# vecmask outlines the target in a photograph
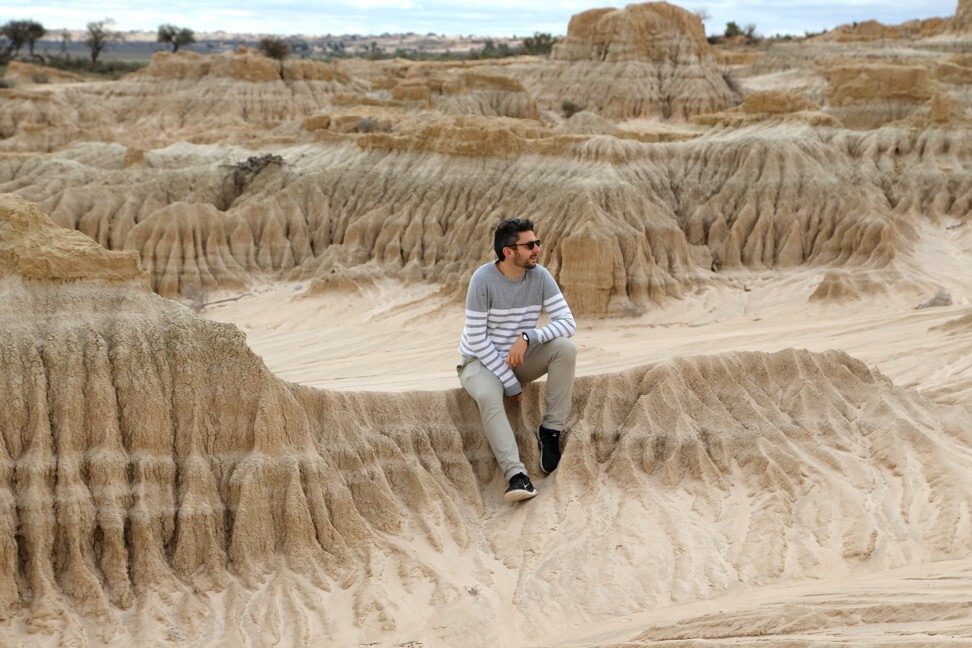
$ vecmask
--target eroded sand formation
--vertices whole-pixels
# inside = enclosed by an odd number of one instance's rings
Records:
[[[352,65],[272,61],[248,52],[211,56],[159,54],[146,70],[121,82],[13,89],[1,117],[7,150],[59,148],[49,155],[9,155],[0,160],[0,190],[17,192],[41,205],[60,224],[80,230],[111,249],[137,249],[158,293],[171,297],[247,285],[264,276],[311,278],[350,265],[458,286],[490,253],[485,245],[471,252],[457,242],[484,239],[492,222],[502,214],[528,211],[544,224],[548,264],[582,315],[632,313],[717,281],[729,270],[851,263],[874,270],[909,252],[916,226],[946,218],[966,221],[969,184],[965,168],[969,147],[963,114],[964,58],[949,55],[916,65],[869,63],[863,67],[846,57],[807,59],[800,65],[820,78],[796,89],[758,92],[780,56],[792,68],[787,45],[772,49],[739,73],[750,94],[736,109],[723,102],[678,114],[692,118],[655,131],[607,121],[612,112],[586,111],[566,121],[550,112],[528,78],[538,66],[580,74],[576,57],[603,40],[607,61],[627,57],[658,67],[659,52],[695,52],[678,39],[698,36],[697,18],[668,4],[580,14],[554,61],[480,65],[385,62],[366,75],[362,62]],[[715,66],[701,51],[666,68],[707,75]],[[877,130],[846,130],[841,122],[869,126],[898,121]],[[592,254],[574,254],[580,244]],[[617,79],[602,69],[598,78]]]
[[[916,226],[945,218],[966,221],[972,186],[960,160],[969,159],[969,143],[961,129],[886,129],[864,133],[811,127],[783,120],[774,126],[719,131],[682,142],[650,144],[604,135],[568,140],[537,127],[531,132],[464,118],[465,122],[432,125],[408,135],[365,134],[355,143],[282,150],[278,160],[247,165],[247,151],[231,147],[174,146],[145,153],[138,164],[125,166],[126,149],[112,145],[83,144],[50,156],[0,159],[0,187],[37,201],[59,224],[80,230],[111,249],[138,249],[160,295],[175,297],[194,287],[236,288],[267,272],[287,271],[285,276],[310,278],[339,266],[365,266],[378,276],[392,272],[455,286],[492,254],[485,244],[470,250],[464,242],[487,240],[492,223],[506,213],[529,211],[543,227],[548,264],[580,314],[629,313],[721,279],[725,270],[848,264],[877,270],[908,254]]]
[[[954,643],[908,624],[931,619],[960,640],[972,638],[972,619],[932,561],[947,561],[968,581],[972,460],[970,336],[967,232],[971,202],[967,1],[954,17],[886,30],[870,25],[757,51],[711,48],[695,15],[663,2],[580,13],[551,57],[461,63],[272,61],[246,50],[212,56],[160,53],[144,71],[112,83],[55,78],[42,68],[12,66],[0,95],[0,394],[0,566],[0,644],[170,644],[403,645],[520,644],[620,614],[648,614],[638,632],[617,626],[590,645],[782,637],[842,626],[820,641],[866,635],[875,646],[904,637],[924,646]],[[363,292],[390,277],[407,285],[430,284],[457,309],[470,272],[493,255],[486,241],[497,219],[527,214],[539,223],[545,259],[585,326],[596,330],[596,318],[658,313],[655,323],[683,322],[686,331],[745,309],[751,285],[777,282],[817,316],[908,304],[951,308],[922,339],[954,347],[904,388],[846,352],[796,350],[692,353],[578,379],[564,462],[529,507],[509,508],[473,403],[458,389],[397,393],[317,390],[275,378],[236,326],[205,320],[169,297],[195,306],[269,282],[300,282],[302,299]],[[810,578],[834,605],[831,617],[783,591],[781,607],[766,607],[757,592]],[[891,601],[915,567],[935,571],[921,618]],[[537,463],[530,427],[540,414],[544,386],[534,385],[515,418],[526,463]],[[880,607],[843,603],[838,578],[882,577],[848,588],[885,597]],[[635,345],[651,345],[660,331],[626,329]],[[569,118],[561,112],[564,99],[586,108]],[[682,624],[659,610],[680,604]],[[920,354],[922,342],[888,355]]]
[[[83,236],[58,227],[28,203],[9,194],[0,200],[0,284],[4,301],[2,482],[4,496],[0,556],[7,574],[0,596],[0,614],[65,642],[167,640],[311,643],[326,637],[339,643],[391,636],[449,643],[472,634],[494,644],[550,632],[564,619],[594,618],[709,598],[734,586],[845,572],[866,561],[870,568],[962,556],[967,552],[972,465],[967,408],[934,405],[841,353],[733,353],[676,361],[578,380],[565,457],[556,475],[540,482],[546,497],[515,513],[500,502],[501,480],[481,435],[474,403],[460,390],[397,394],[320,392],[274,379],[235,327],[211,322],[150,292],[133,254],[110,252]],[[543,385],[529,388],[521,421],[533,420],[541,408]],[[492,624],[507,595],[517,604],[517,617],[506,627]],[[520,423],[526,461],[537,461],[525,423]],[[259,612],[278,596],[287,601],[271,619]],[[401,618],[399,611],[415,604],[425,618]]]

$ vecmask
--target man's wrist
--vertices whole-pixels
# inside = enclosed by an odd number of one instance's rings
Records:
[[[530,339],[526,332],[521,332],[520,337],[529,347],[530,341]]]

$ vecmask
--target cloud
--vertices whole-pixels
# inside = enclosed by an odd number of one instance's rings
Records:
[[[181,0],[143,3],[7,0],[0,14],[0,20],[30,18],[41,21],[48,29],[81,29],[90,21],[112,17],[120,30],[154,30],[159,24],[170,23],[189,27],[198,32],[217,31],[292,34],[372,34],[405,32],[492,35],[526,35],[538,31],[564,34],[572,15],[591,8],[607,6],[622,7],[629,3],[573,0],[495,0],[457,5],[439,0],[338,0],[326,3],[304,0],[214,0],[204,3]],[[709,16],[705,26],[709,33],[719,33],[730,20],[742,25],[754,23],[763,35],[828,30],[842,23],[875,19],[890,25],[913,19],[953,15],[957,0],[887,0],[799,1],[782,5],[764,0],[700,0],[680,5],[693,12],[704,8]]]

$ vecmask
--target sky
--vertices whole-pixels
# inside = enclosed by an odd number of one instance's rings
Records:
[[[34,19],[49,29],[83,29],[88,22],[111,18],[119,31],[154,31],[165,22],[189,28],[198,33],[220,31],[243,33],[295,35],[408,33],[457,35],[526,36],[538,32],[565,35],[570,17],[585,10],[602,7],[622,7],[629,3],[592,0],[498,0],[458,3],[453,0],[174,0],[163,2],[74,1],[4,0],[0,8],[0,24],[15,19]],[[694,0],[674,5],[709,16],[705,23],[707,34],[722,33],[730,20],[742,27],[753,23],[759,35],[793,34],[798,35],[830,29],[844,23],[874,19],[886,24],[899,24],[908,20],[952,16],[959,0],[800,0],[771,2],[763,0]]]

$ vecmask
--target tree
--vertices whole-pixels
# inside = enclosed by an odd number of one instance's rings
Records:
[[[86,26],[88,35],[85,41],[86,46],[91,50],[92,67],[96,66],[98,57],[111,41],[120,40],[120,35],[109,28],[115,24],[112,19],[107,18],[100,21],[89,22]]]
[[[173,52],[177,52],[180,46],[192,44],[196,42],[194,36],[194,31],[188,28],[180,28],[171,24],[163,24],[158,27],[157,43],[170,44],[173,46]]]
[[[40,40],[47,32],[41,23],[29,19],[26,26],[26,37],[31,57],[34,57],[34,52],[36,41]]]
[[[9,21],[0,28],[0,36],[4,38],[3,51],[3,56],[4,60],[8,60],[17,56],[24,43],[22,31],[19,26],[20,21]]]
[[[560,40],[555,38],[549,33],[535,32],[533,36],[524,38],[522,42],[522,49],[525,54],[534,55],[549,54],[553,46]]]
[[[0,34],[11,42],[5,49],[9,52],[10,58],[14,58],[25,44],[28,46],[31,57],[34,57],[34,53],[35,43],[46,34],[46,30],[41,23],[31,20],[12,20],[0,27]]]
[[[278,60],[282,60],[290,55],[290,46],[284,39],[278,36],[269,36],[262,38],[259,42],[259,51],[268,57]]]
[[[733,21],[726,24],[725,37],[730,38],[744,36],[748,42],[752,43],[757,40],[756,31],[756,25],[753,23],[746,24],[745,28],[740,28],[736,22]]]
[[[70,32],[67,29],[61,30],[61,55],[66,58],[67,56],[67,45],[71,40],[72,37]]]
[[[0,35],[4,40],[0,57],[5,61],[17,56],[21,48],[26,44],[33,59],[35,43],[47,32],[41,23],[31,20],[12,20],[0,27]]]

